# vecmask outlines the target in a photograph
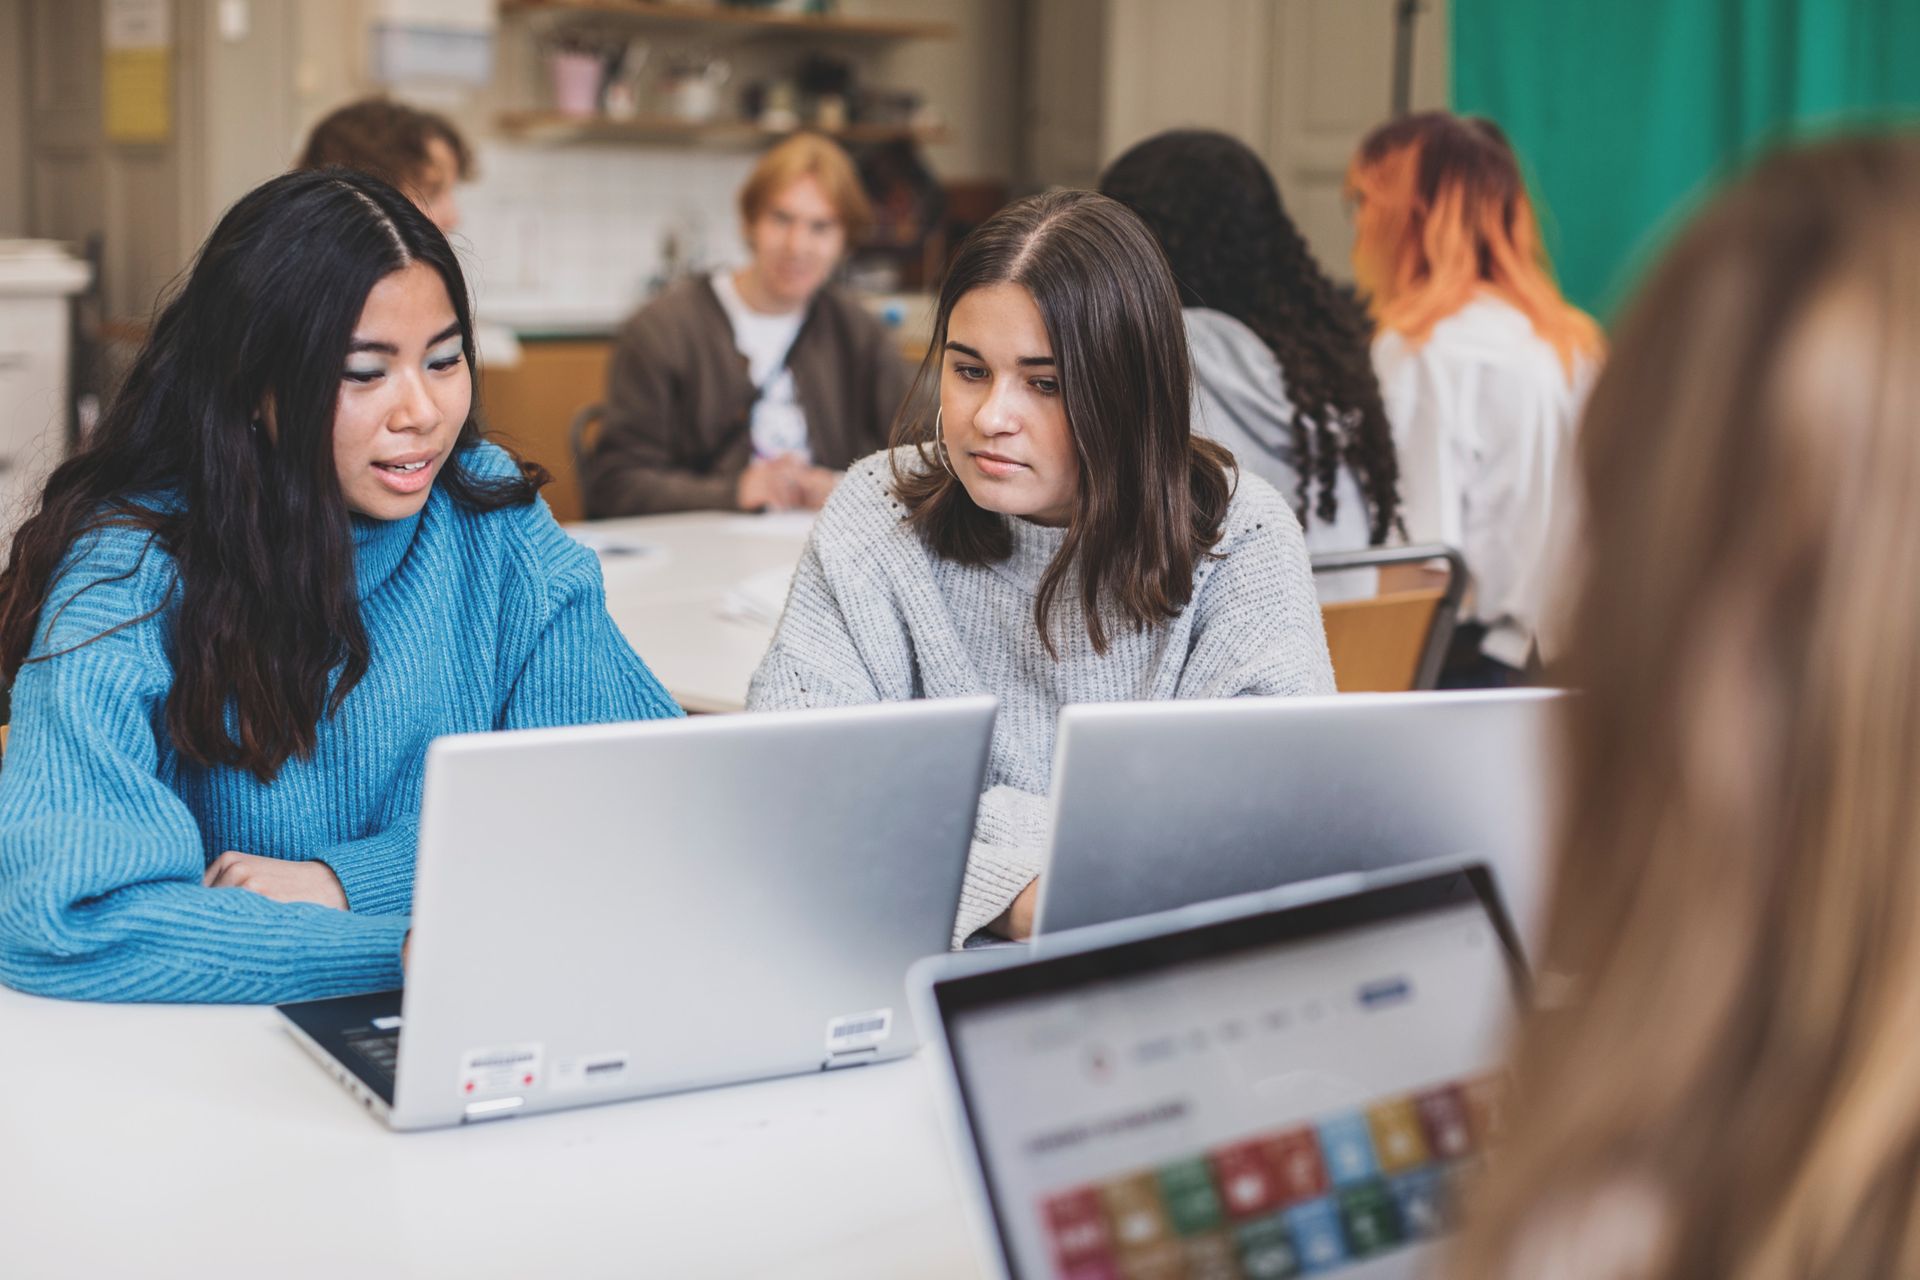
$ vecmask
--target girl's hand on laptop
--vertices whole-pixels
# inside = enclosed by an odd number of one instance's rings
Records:
[[[1024,940],[1031,936],[1037,900],[1038,877],[1024,887],[1006,910],[990,924],[990,928],[1007,938],[1014,940]]]
[[[333,870],[324,863],[316,861],[294,861],[226,851],[208,865],[202,882],[207,886],[243,889],[280,902],[308,902],[344,911],[349,908],[344,890]]]

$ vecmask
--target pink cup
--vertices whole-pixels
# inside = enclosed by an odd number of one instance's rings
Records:
[[[597,115],[604,68],[602,60],[595,55],[575,52],[553,52],[548,58],[553,84],[553,95],[556,108],[560,114],[572,117],[591,117]]]

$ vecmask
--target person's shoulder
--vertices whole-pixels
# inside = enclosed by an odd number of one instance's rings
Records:
[[[1218,549],[1223,551],[1257,542],[1304,542],[1298,519],[1290,503],[1269,481],[1243,468],[1238,474],[1223,522],[1221,542]]]
[[[816,292],[812,307],[835,328],[855,336],[863,346],[888,340],[891,334],[886,325],[855,292],[844,286],[829,281]]]
[[[1455,388],[1473,382],[1483,396],[1491,394],[1503,403],[1539,404],[1548,410],[1569,400],[1580,384],[1571,381],[1556,349],[1539,334],[1525,314],[1504,299],[1483,295],[1436,323],[1425,339],[1416,343],[1396,331],[1383,331],[1373,348],[1374,368],[1384,391],[1391,398],[1396,387],[1402,395],[1414,382],[1430,389],[1420,394],[1431,407],[1453,403],[1449,394],[1432,388]]]
[[[851,463],[816,519],[813,535],[816,543],[878,543],[913,540],[914,536],[906,523],[907,511],[894,490],[896,475],[912,475],[923,466],[916,446],[904,446],[875,452]]]
[[[436,489],[434,501],[441,506],[451,527],[462,541],[463,558],[484,560],[502,559],[544,585],[581,572],[595,562],[592,553],[565,533],[542,498],[486,510],[466,507],[443,489]],[[484,487],[509,483],[522,477],[520,460],[497,444],[482,441],[461,451],[454,460],[466,477]]]
[[[453,461],[468,477],[481,481],[495,481],[510,480],[520,477],[522,473],[519,461],[506,449],[494,442],[483,439],[457,452]]]
[[[43,645],[50,650],[59,650],[135,621],[157,620],[180,584],[177,563],[156,530],[129,516],[101,514],[97,522],[77,536],[64,555],[49,584],[42,611]]]
[[[1238,348],[1256,345],[1264,348],[1264,343],[1257,334],[1242,321],[1226,312],[1204,307],[1186,307],[1182,313],[1190,344]]]
[[[1554,382],[1565,382],[1564,368],[1556,351],[1536,330],[1527,315],[1505,299],[1482,295],[1437,323],[1421,352],[1451,363],[1484,365],[1515,373],[1523,373]]]
[[[70,543],[54,576],[54,582],[109,581],[126,584],[129,590],[147,591],[176,575],[176,564],[158,532],[140,517],[103,511]],[[139,503],[145,510],[166,515],[169,504],[163,501]]]
[[[684,335],[702,318],[711,318],[717,314],[724,321],[724,315],[706,275],[694,274],[680,279],[667,286],[628,317],[617,332],[616,341],[657,341]]]

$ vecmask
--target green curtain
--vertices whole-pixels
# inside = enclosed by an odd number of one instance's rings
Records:
[[[1457,111],[1488,116],[1507,130],[1528,169],[1562,286],[1571,300],[1602,315],[1612,310],[1648,257],[1694,200],[1757,147],[1781,136],[1920,115],[1920,0],[1452,0],[1452,99]]]

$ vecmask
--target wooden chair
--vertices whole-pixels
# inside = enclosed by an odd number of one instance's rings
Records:
[[[598,402],[584,406],[575,413],[570,423],[568,436],[570,453],[579,490],[584,494],[586,462],[596,440],[605,417],[605,404]]]
[[[569,419],[583,399],[601,395],[605,386],[611,344],[605,341],[533,340],[523,341],[520,360],[512,366],[481,363],[482,399],[489,433],[515,448],[520,454],[548,468],[555,480],[542,491],[556,518],[564,523],[582,518],[583,503],[570,453]]]
[[[1436,687],[1467,581],[1464,562],[1456,550],[1437,544],[1314,555],[1311,561],[1315,574],[1370,568],[1380,570],[1379,593],[1372,597],[1322,605],[1322,613],[1339,692],[1427,690]]]

